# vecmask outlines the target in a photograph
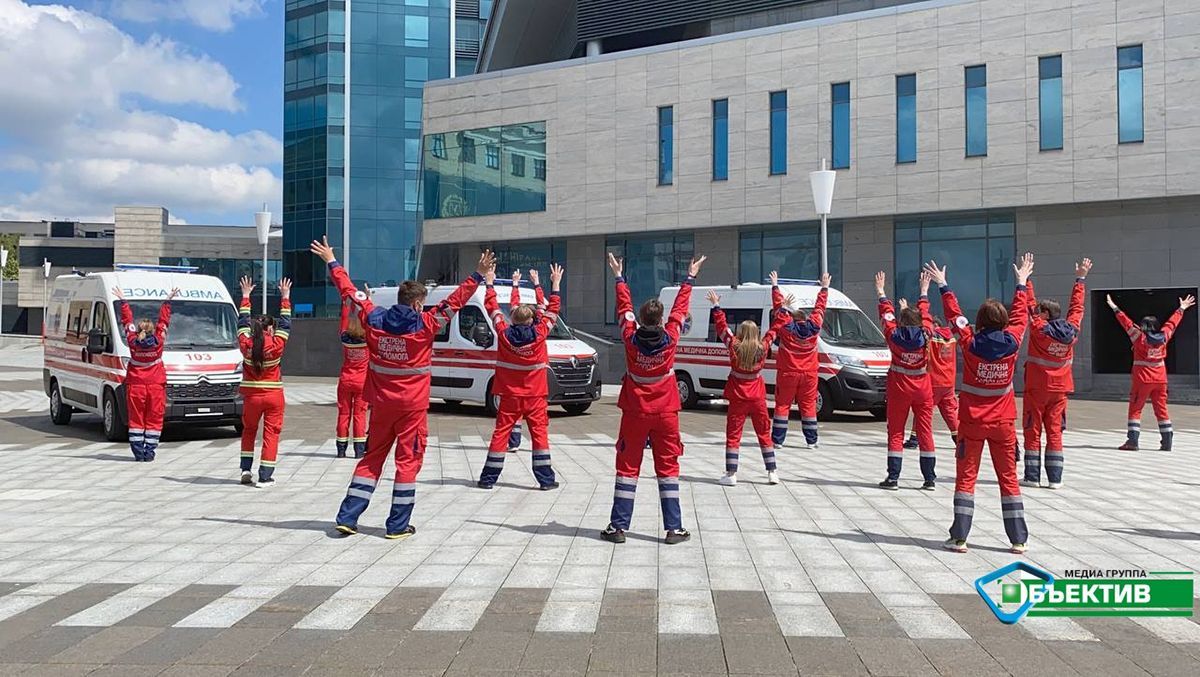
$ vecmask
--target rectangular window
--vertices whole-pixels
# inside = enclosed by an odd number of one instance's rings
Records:
[[[673,181],[673,107],[668,106],[658,108],[658,185],[671,185]]]
[[[486,166],[491,169],[499,169],[500,165],[500,153],[498,145],[488,145],[486,149]]]
[[[1057,150],[1063,148],[1062,64],[1061,55],[1043,57],[1039,58],[1039,144],[1040,150]]]
[[[1118,98],[1118,117],[1119,143],[1143,142],[1144,136],[1143,95],[1143,51],[1141,45],[1118,47],[1117,54],[1118,72],[1117,76]]]
[[[898,219],[894,223],[895,287],[889,291],[897,298],[915,298],[918,294],[918,280],[922,263],[932,259],[940,265],[947,265],[952,272],[949,279],[966,317],[973,320],[979,307],[986,298],[993,297],[1007,304],[1012,297],[1015,282],[1012,267],[1015,255],[1015,218],[1013,212],[978,212]]]
[[[625,261],[624,273],[636,304],[657,296],[663,287],[679,284],[685,277],[694,249],[694,237],[692,232],[677,232],[643,236],[613,236],[606,238],[606,250]],[[606,323],[615,322],[613,278],[609,275],[604,283]]]
[[[769,97],[770,105],[769,131],[770,139],[770,175],[787,174],[787,91],[779,91],[770,93]]]
[[[714,181],[723,181],[728,179],[728,99],[720,99],[712,101],[712,177]]]
[[[447,157],[445,142],[445,138],[443,134],[431,135],[431,155],[436,158],[443,159]]]
[[[814,280],[819,278],[819,222],[793,222],[766,227],[744,227],[739,234],[739,258],[738,281],[745,283],[765,283],[770,272],[775,269],[781,277]],[[828,246],[830,274],[840,279],[842,268],[842,224],[834,221],[828,224]]]
[[[511,172],[514,177],[524,177],[526,172],[525,156],[517,154],[511,154]]]
[[[544,121],[480,128],[440,134],[425,135],[422,161],[424,214],[426,219],[432,219],[543,211],[546,207],[545,165],[546,149],[546,131]],[[421,199],[415,181],[405,184],[404,203],[419,209],[418,203]],[[486,170],[474,166],[479,146],[484,148]],[[527,178],[529,158],[533,158],[536,181]],[[364,192],[360,185],[351,195]],[[381,177],[380,186],[387,181]]]
[[[965,88],[966,156],[987,156],[987,84],[986,65],[965,67]]]
[[[541,180],[546,180],[546,159],[534,159],[533,164],[534,178]]]
[[[475,139],[465,134],[460,134],[460,162],[467,164],[473,164],[476,162]]]
[[[850,168],[850,84],[846,82],[831,84],[831,141],[832,169],[838,169]]]
[[[916,139],[917,134],[916,113],[916,74],[896,75],[896,163],[915,163],[917,158]]]

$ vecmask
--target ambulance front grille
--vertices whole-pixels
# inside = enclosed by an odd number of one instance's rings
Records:
[[[213,383],[202,382],[189,384],[168,384],[168,396],[173,402],[188,401],[230,399],[236,395],[239,383]]]
[[[584,386],[591,384],[595,362],[594,358],[577,358],[574,364],[569,360],[562,359],[551,360],[550,364],[559,385],[563,387]]]

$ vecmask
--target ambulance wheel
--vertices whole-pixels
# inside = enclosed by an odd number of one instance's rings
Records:
[[[486,390],[484,403],[487,414],[494,416],[498,411],[500,399],[499,396],[493,394],[492,389],[493,381],[489,381]]]
[[[697,393],[693,385],[690,375],[686,372],[676,372],[676,383],[682,408],[691,409],[697,405],[699,398]]]
[[[562,405],[564,410],[569,414],[574,415],[580,415],[586,412],[590,407],[592,403],[588,402],[586,403],[582,403],[566,404]]]
[[[834,409],[832,397],[830,395],[829,389],[825,383],[822,382],[818,384],[818,392],[816,405],[817,409],[817,418],[821,421],[828,421],[832,416]]]
[[[56,379],[51,381],[50,404],[50,416],[53,424],[58,425],[66,425],[70,423],[72,416],[72,408],[64,403],[62,400],[58,383]]]
[[[461,404],[463,400],[457,399],[443,399],[444,403],[451,406],[457,406]]]
[[[121,419],[118,405],[114,392],[110,389],[105,389],[104,393],[102,414],[104,433],[107,440],[113,442],[128,441],[128,431]]]

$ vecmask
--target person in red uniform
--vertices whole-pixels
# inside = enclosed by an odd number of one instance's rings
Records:
[[[1133,352],[1133,359],[1131,375],[1132,381],[1128,412],[1127,441],[1118,448],[1125,451],[1137,451],[1139,447],[1141,413],[1147,400],[1151,402],[1158,425],[1161,439],[1160,450],[1171,451],[1173,442],[1173,429],[1167,406],[1168,391],[1165,361],[1167,354],[1167,345],[1172,338],[1186,310],[1196,304],[1196,298],[1192,295],[1179,299],[1179,307],[1160,328],[1157,318],[1153,316],[1143,317],[1139,325],[1135,325],[1118,307],[1109,294],[1106,299],[1121,326],[1130,338]]]
[[[774,314],[776,324],[761,337],[757,324],[749,320],[742,322],[735,333],[729,328],[725,314],[719,305],[720,295],[710,290],[706,296],[711,303],[716,332],[728,349],[730,361],[730,372],[725,384],[723,396],[728,402],[726,425],[725,474],[718,482],[725,486],[736,486],[741,442],[745,421],[749,417],[759,442],[769,484],[778,484],[776,456],[772,435],[771,419],[767,409],[765,384],[761,373],[775,339],[778,328],[791,319],[782,314]]]
[[[944,314],[956,334],[963,357],[963,382],[960,392],[961,416],[956,461],[956,484],[953,502],[954,516],[944,548],[956,552],[965,552],[974,514],[974,495],[984,444],[988,445],[1000,492],[1003,523],[1014,554],[1025,553],[1028,536],[1017,470],[1019,450],[1015,427],[1016,409],[1012,383],[1020,347],[1029,319],[1026,302],[1026,283],[1034,267],[1033,256],[1027,252],[1015,267],[1016,281],[1012,312],[996,299],[987,299],[978,310],[974,331],[961,309],[953,291],[948,287],[945,267],[939,268],[932,261],[925,265],[925,270],[941,290]]]
[[[171,316],[170,302],[180,291],[174,287],[160,306],[157,322],[144,317],[135,323],[130,304],[125,301],[121,288],[116,286],[111,290],[118,300],[121,322],[126,334],[126,341],[130,350],[124,382],[127,403],[128,435],[131,450],[137,462],[154,461],[161,434],[166,401],[166,373],[161,360]]]
[[[919,442],[919,463],[923,478],[922,490],[933,490],[936,485],[936,459],[932,428],[933,392],[927,368],[929,339],[926,326],[931,324],[926,296],[929,281],[925,275],[921,279],[922,300],[918,309],[903,307],[898,319],[894,307],[885,294],[886,274],[881,271],[875,275],[875,287],[879,302],[878,308],[891,358],[886,389],[887,411],[887,476],[878,486],[888,490],[898,490],[898,482],[902,468],[905,425],[911,410]]]
[[[399,286],[396,304],[388,308],[376,307],[365,292],[356,290],[347,272],[336,259],[326,238],[320,242],[312,241],[310,250],[327,264],[331,279],[341,296],[354,299],[360,321],[365,328],[369,359],[364,395],[371,408],[366,453],[356,466],[347,491],[336,518],[336,530],[348,535],[357,533],[358,519],[368,506],[380,476],[389,451],[395,449],[395,473],[390,512],[386,522],[385,538],[404,539],[417,532],[410,522],[415,502],[416,480],[422,465],[426,444],[433,343],[438,332],[472,296],[496,260],[489,250],[482,252],[475,272],[465,280],[444,300],[428,310],[422,310],[427,293],[424,285],[410,279]]]
[[[548,436],[548,386],[546,370],[550,366],[546,341],[556,322],[560,306],[559,287],[563,273],[562,267],[552,263],[550,270],[552,287],[547,309],[539,315],[535,307],[521,304],[515,288],[516,303],[511,306],[511,325],[506,321],[494,288],[495,274],[494,268],[485,273],[486,286],[485,309],[491,317],[497,334],[497,356],[493,392],[500,397],[494,433],[478,483],[479,488],[492,489],[501,473],[513,426],[523,418],[528,422],[533,448],[532,463],[534,476],[543,491],[559,487],[552,467]],[[514,282],[520,278],[514,274]]]
[[[547,305],[543,288],[540,284],[539,274],[536,269],[529,269],[530,281],[534,284],[535,294],[535,316],[540,321],[541,314],[545,312]],[[511,311],[521,306],[519,283],[521,279],[521,273],[519,269],[513,271],[509,306]],[[508,438],[507,451],[511,453],[517,451],[521,443],[522,437],[522,422],[518,419],[514,424]]]
[[[271,316],[251,316],[251,293],[256,285],[247,276],[240,280],[242,298],[239,309],[238,334],[239,346],[243,356],[243,376],[240,389],[244,402],[243,408],[240,464],[242,485],[253,485],[252,468],[255,454],[254,447],[260,421],[262,422],[262,446],[257,485],[264,488],[274,485],[273,473],[276,465],[279,439],[283,424],[285,404],[280,364],[289,337],[291,309],[290,298],[291,280],[285,277],[278,283],[281,295],[280,316],[278,322]]]
[[[1027,300],[1031,324],[1024,376],[1023,419],[1025,456],[1023,486],[1040,487],[1042,460],[1041,438],[1043,427],[1046,433],[1045,468],[1049,489],[1061,488],[1064,456],[1062,436],[1066,421],[1068,394],[1074,390],[1072,368],[1074,347],[1078,339],[1084,312],[1085,279],[1092,266],[1091,260],[1086,258],[1075,266],[1075,281],[1066,318],[1061,317],[1061,305],[1052,299],[1036,299],[1033,281],[1027,283]]]
[[[638,477],[647,439],[651,445],[667,544],[675,544],[688,540],[691,534],[683,528],[679,497],[679,456],[683,453],[678,417],[681,403],[673,369],[678,340],[689,308],[693,282],[706,258],[702,256],[691,261],[686,279],[681,283],[669,315],[664,323],[662,304],[656,297],[645,301],[635,316],[631,293],[622,275],[623,261],[608,253],[608,264],[616,278],[616,309],[621,330],[627,368],[618,402],[622,414],[616,450],[614,499],[609,525],[600,533],[603,540],[622,544],[631,520]]]
[[[355,458],[361,458],[365,454],[368,405],[363,395],[363,387],[365,382],[368,362],[367,347],[364,328],[356,313],[352,312],[353,300],[343,299],[340,324],[340,340],[342,348],[343,360],[337,386],[336,455],[340,458],[345,456],[352,441]]]
[[[957,367],[956,363],[957,341],[951,329],[937,316],[931,316],[931,322],[925,326],[929,334],[929,357],[927,366],[930,376],[934,403],[950,433],[953,443],[957,447],[959,420],[959,402],[955,391]],[[914,429],[904,445],[904,449],[918,449],[920,443]],[[927,298],[920,301],[928,307]]]
[[[818,339],[823,323],[831,278],[827,273],[820,277],[821,288],[811,311],[789,308],[778,286],[778,273],[774,270],[769,274],[772,285],[772,316],[782,315],[787,323],[778,331],[779,349],[776,355],[776,382],[774,395],[773,442],[776,447],[782,446],[786,438],[791,405],[795,402],[800,409],[802,430],[808,447],[815,448],[818,444],[817,400],[819,377]]]

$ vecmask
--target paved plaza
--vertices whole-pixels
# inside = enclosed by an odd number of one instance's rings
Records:
[[[97,417],[81,416],[65,429],[49,424],[36,350],[0,350],[0,619],[0,675],[492,675],[709,674],[1200,675],[1200,626],[1194,618],[1027,618],[1014,627],[999,624],[973,590],[974,579],[1010,561],[992,471],[981,473],[971,551],[963,556],[940,550],[951,516],[953,465],[948,435],[939,430],[939,488],[921,492],[915,452],[909,457],[898,493],[876,488],[884,470],[883,425],[867,416],[846,416],[822,425],[820,449],[798,449],[799,420],[779,457],[781,485],[767,486],[756,447],[747,435],[738,487],[722,488],[724,411],[719,405],[682,415],[686,446],[680,492],[691,542],[665,547],[654,483],[643,478],[628,543],[616,546],[597,539],[611,506],[616,399],[608,396],[584,416],[553,415],[551,441],[561,489],[537,492],[527,447],[511,455],[495,491],[474,488],[492,422],[478,407],[435,405],[414,518],[417,535],[401,543],[382,539],[386,493],[365,512],[360,536],[338,538],[330,526],[355,461],[333,458],[333,380],[288,379],[288,408],[275,488],[259,489],[237,484],[238,441],[229,428],[168,434],[154,464],[134,464],[125,445],[103,441]],[[1176,451],[1122,453],[1124,404],[1074,402],[1063,490],[1025,489],[1031,540],[1025,560],[1057,573],[1074,568],[1200,571],[1200,410],[1175,406]]]

